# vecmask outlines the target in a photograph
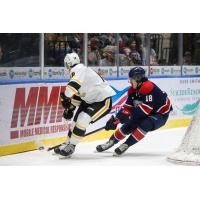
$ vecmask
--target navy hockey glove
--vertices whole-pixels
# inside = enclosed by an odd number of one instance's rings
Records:
[[[128,121],[131,114],[130,111],[126,110],[128,109],[123,108],[117,113],[116,117],[119,119],[120,123],[124,124],[124,123]]]
[[[105,130],[115,130],[118,124],[120,123],[119,120],[112,115],[111,117],[107,122],[105,128]]]
[[[74,110],[66,109],[65,109],[63,113],[63,118],[67,120],[68,120],[72,119],[74,112]]]

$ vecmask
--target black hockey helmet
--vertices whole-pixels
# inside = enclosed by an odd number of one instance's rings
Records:
[[[132,79],[138,82],[142,82],[145,77],[145,70],[141,67],[135,67],[130,70],[128,75],[130,79]]]

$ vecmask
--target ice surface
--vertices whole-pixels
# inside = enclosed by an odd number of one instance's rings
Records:
[[[113,151],[119,144],[116,145],[107,151],[101,153],[95,152],[95,147],[105,141],[98,141],[87,143],[82,143],[78,145],[75,152],[71,158],[69,159],[60,160],[58,156],[52,155],[52,152],[40,151],[39,150],[28,152],[12,155],[4,156],[0,157],[0,166],[11,165],[17,166],[19,165],[24,166],[31,165],[29,166],[38,165],[43,165],[47,166],[52,165],[59,165],[74,166],[72,165],[83,166],[91,165],[100,166],[155,166],[153,165],[160,166],[174,165],[166,160],[166,156],[171,153],[179,146],[187,128],[177,128],[175,129],[171,129],[159,131],[155,131],[148,134],[144,139],[134,146],[128,149],[126,153],[119,157],[113,157]]]

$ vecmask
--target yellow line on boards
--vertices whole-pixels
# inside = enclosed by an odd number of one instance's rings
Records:
[[[15,144],[3,146],[0,147],[0,156],[2,156],[12,154],[29,151],[34,150],[35,150],[38,148],[36,143],[33,140],[32,142],[28,142],[19,144]],[[88,142],[97,140],[101,140],[109,138],[114,132],[115,131],[108,131],[102,130],[87,136],[82,139],[81,142]],[[179,119],[177,120],[169,120],[164,127],[160,128],[163,129],[165,129],[181,127],[185,127],[189,125],[191,121],[191,119]],[[62,143],[66,141],[67,137],[61,137],[57,138],[52,138],[44,139],[40,141],[42,145],[47,146],[53,146]]]

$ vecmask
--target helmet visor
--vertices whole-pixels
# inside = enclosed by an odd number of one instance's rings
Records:
[[[144,79],[144,75],[137,75],[137,74],[128,78],[131,80],[131,79],[136,81],[137,81],[137,82],[142,80],[143,77]]]

